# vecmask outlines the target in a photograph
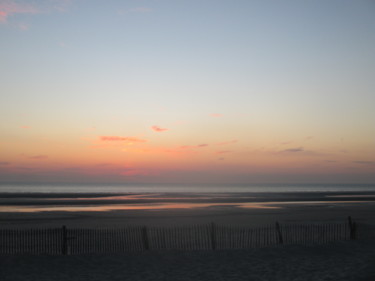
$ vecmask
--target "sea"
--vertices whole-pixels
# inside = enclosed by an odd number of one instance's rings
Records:
[[[129,184],[66,184],[46,183],[40,184],[16,183],[0,183],[0,193],[75,193],[79,194],[92,193],[178,193],[283,193],[304,192],[308,193],[315,192],[375,192],[375,184],[245,184],[223,184],[211,185],[165,184],[141,184],[137,183]]]

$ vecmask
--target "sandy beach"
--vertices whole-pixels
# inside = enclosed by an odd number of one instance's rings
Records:
[[[203,251],[184,252],[172,251],[131,253],[118,255],[89,255],[67,256],[6,256],[0,257],[0,279],[5,281],[48,280],[64,281],[69,280],[75,281],[92,280],[104,281],[109,280],[206,280],[273,280],[287,281],[298,280],[311,280],[370,281],[375,280],[375,270],[373,266],[375,262],[375,246],[374,241],[364,240],[360,241],[348,241],[316,246],[293,246],[275,247],[245,250]]]
[[[254,196],[254,194],[235,194],[215,196],[204,194],[197,195],[187,194],[122,195],[104,194],[90,194],[84,197],[72,194],[50,195],[26,195],[12,194],[2,195],[1,206],[36,207],[64,206],[71,209],[63,211],[0,212],[1,228],[45,228],[66,226],[71,227],[99,228],[104,227],[121,227],[129,225],[164,226],[174,226],[213,223],[225,225],[247,225],[255,227],[274,224],[277,220],[281,223],[316,223],[345,222],[350,214],[358,224],[358,240],[332,242],[324,245],[289,245],[241,250],[218,250],[178,251],[172,250],[139,252],[116,254],[93,254],[61,256],[31,255],[0,256],[0,280],[8,281],[39,280],[229,280],[344,280],[366,281],[375,280],[375,271],[373,267],[375,260],[374,218],[375,206],[373,195],[368,193],[356,194],[342,193],[338,194],[307,193],[303,194],[267,194]],[[101,206],[139,206],[150,205],[154,208],[130,208],[99,211],[94,208]],[[181,204],[178,208],[168,207],[164,208],[165,204]],[[80,206],[85,208],[92,207],[94,211],[73,209]],[[127,196],[136,196],[132,201]]]

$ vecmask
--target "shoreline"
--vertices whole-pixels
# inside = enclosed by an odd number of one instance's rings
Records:
[[[69,194],[72,198],[66,199],[67,194],[25,194],[21,197],[17,194],[0,193],[0,220],[0,228],[18,227],[22,228],[39,227],[60,227],[64,225],[71,227],[120,227],[130,225],[168,226],[177,225],[188,225],[214,223],[226,225],[244,225],[259,226],[273,224],[277,221],[281,223],[289,223],[340,222],[345,221],[349,215],[358,223],[375,224],[375,192],[307,192],[301,193],[246,193],[167,193],[107,194],[91,193],[82,200],[82,194]],[[5,212],[6,205],[18,211],[10,212]],[[22,208],[30,209],[31,211],[19,212]],[[122,199],[114,199],[119,195]],[[35,212],[32,208],[42,211]],[[116,210],[110,208],[121,208]],[[50,211],[50,206],[54,211]]]
[[[356,201],[375,201],[375,192],[363,192],[295,192],[291,193],[287,192],[263,192],[265,193],[247,192],[240,193],[232,192],[199,193],[193,192],[176,193],[168,192],[140,193],[89,193],[85,194],[79,193],[39,193],[35,192],[29,193],[4,193],[0,192],[0,206],[9,205],[46,205],[54,203],[75,205],[86,204],[103,204],[104,201],[107,204],[147,203],[161,203],[170,202],[191,203],[197,201],[203,203],[229,203],[252,202],[298,202],[309,201],[313,202],[336,201],[345,201],[349,202]]]

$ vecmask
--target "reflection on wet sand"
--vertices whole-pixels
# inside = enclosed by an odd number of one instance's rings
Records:
[[[198,208],[221,207],[233,207],[251,209],[280,209],[285,207],[285,205],[309,205],[324,204],[324,205],[341,204],[373,203],[373,201],[297,201],[299,202],[292,201],[288,202],[271,202],[253,203],[249,202],[243,203],[178,203],[136,204],[114,205],[105,205],[93,206],[89,205],[83,206],[50,206],[52,205],[44,206],[0,206],[0,212],[24,212],[28,213],[33,212],[77,212],[81,211],[86,212],[101,212],[121,210],[152,210],[175,209],[193,209]]]
[[[137,194],[135,195],[125,195],[121,196],[121,195],[101,197],[95,197],[95,200],[101,200],[105,201],[114,200],[118,200],[127,201],[140,199],[145,200],[151,200],[155,201],[160,200],[209,200],[223,198],[231,198],[227,195],[223,195],[201,196],[191,196],[193,197],[185,196],[178,196],[180,197],[172,196],[166,196],[163,194]],[[77,197],[73,198],[69,197],[65,197],[61,198],[49,198],[49,200],[54,200],[58,201],[67,200],[77,200],[75,201],[82,200],[82,201],[89,200],[93,200],[93,197]],[[239,198],[246,199],[251,199],[257,197],[251,196],[242,196]]]
[[[165,203],[151,204],[137,204],[115,205],[86,206],[4,206],[0,207],[0,212],[50,212],[54,211],[75,212],[81,211],[94,212],[100,212],[122,210],[151,210],[174,209],[191,209],[198,208],[219,207],[224,206],[244,208],[274,209],[282,208],[275,206],[269,206],[268,204],[250,203]]]
[[[375,198],[375,195],[373,194],[357,194],[359,195],[354,194],[352,195],[328,195],[324,197],[331,198],[357,198],[355,197],[362,198]]]

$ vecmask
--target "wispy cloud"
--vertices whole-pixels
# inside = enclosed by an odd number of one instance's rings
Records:
[[[292,153],[303,152],[304,150],[304,148],[302,147],[298,147],[296,148],[291,148],[283,150],[282,152]]]
[[[152,130],[156,132],[163,132],[169,130],[166,128],[162,128],[158,126],[155,125],[151,127]]]
[[[28,15],[39,14],[46,14],[56,12],[65,12],[73,1],[74,0],[49,0],[39,1],[17,0],[0,0],[0,23],[4,24],[7,23],[9,18],[22,14]],[[11,25],[21,30],[27,30],[31,27],[29,24],[21,22],[13,22]]]
[[[365,165],[375,165],[375,161],[353,161],[353,163]]]
[[[94,139],[88,138],[82,138],[83,140],[88,141],[91,143],[90,148],[97,149],[108,149],[106,148],[113,149],[124,149],[125,146],[128,146],[139,145],[143,143],[146,143],[148,140],[134,136],[97,136],[97,138],[93,140]]]
[[[100,136],[99,139],[104,142],[116,142],[120,141],[126,142],[130,142],[134,143],[135,142],[139,143],[142,142],[146,142],[146,140],[135,137],[131,137],[113,136]]]
[[[138,143],[146,142],[147,140],[142,139],[135,137],[128,137],[110,136],[100,136],[99,139],[103,142],[125,142],[129,144]]]
[[[301,155],[311,157],[332,157],[332,154],[320,152],[320,151],[307,150],[303,147],[294,147],[290,148],[273,152],[271,152],[272,154],[287,155]]]
[[[197,147],[207,147],[209,145],[207,144],[199,144],[201,145],[197,145]]]
[[[8,18],[9,17],[18,14],[35,14],[40,13],[40,10],[35,7],[35,6],[28,3],[23,3],[10,0],[2,0],[4,1],[0,1],[0,23],[6,23]]]
[[[117,12],[119,15],[123,15],[133,13],[148,13],[152,12],[152,9],[148,7],[141,6],[139,7],[132,8],[125,10],[120,10]]]
[[[209,144],[201,144],[197,145],[189,145],[181,146],[180,148],[182,149],[201,148],[209,146]]]
[[[10,162],[2,161],[0,161],[0,165],[6,166],[4,165],[10,165]]]

